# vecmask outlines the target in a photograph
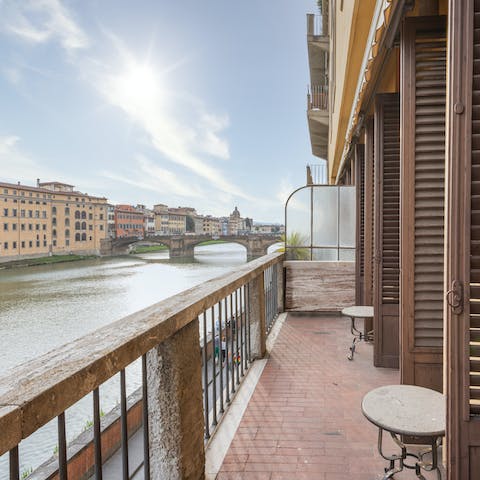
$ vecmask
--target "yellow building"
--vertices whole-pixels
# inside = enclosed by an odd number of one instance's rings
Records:
[[[208,216],[204,216],[203,218],[202,216],[203,226],[203,233],[207,235],[218,236],[221,234],[221,228],[220,219],[216,217]]]
[[[400,383],[438,390],[445,395],[446,419],[445,462],[448,480],[471,480],[479,478],[480,466],[480,243],[479,184],[480,160],[480,2],[469,0],[331,0],[318,2],[321,9],[319,17],[309,16],[307,36],[311,79],[326,65],[317,51],[323,49],[329,61],[327,86],[309,106],[308,118],[313,154],[328,160],[329,183],[356,185],[357,198],[356,303],[374,306],[374,365],[379,367],[400,369]],[[312,104],[328,116],[328,136],[312,120]],[[314,31],[317,23],[322,23],[322,32]],[[327,100],[319,95],[326,92]]]
[[[24,258],[68,253],[99,254],[101,239],[106,238],[107,230],[107,211],[106,199],[92,196],[74,190],[72,185],[56,182],[37,183],[37,187],[0,182],[0,262]]]

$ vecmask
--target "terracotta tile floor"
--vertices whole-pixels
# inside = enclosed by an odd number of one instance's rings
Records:
[[[376,451],[377,431],[362,415],[360,406],[363,395],[375,387],[399,382],[399,370],[375,368],[372,362],[372,346],[362,342],[352,363],[346,357],[351,339],[348,320],[342,317],[326,316],[308,317],[289,315],[283,325],[270,357],[230,447],[217,478],[221,480],[255,479],[262,480],[299,479],[334,480],[371,480],[381,478],[385,462]],[[395,478],[416,478],[412,470]]]

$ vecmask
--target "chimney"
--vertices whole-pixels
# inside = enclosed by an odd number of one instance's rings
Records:
[[[41,179],[37,178],[37,189],[40,185],[40,180]]]

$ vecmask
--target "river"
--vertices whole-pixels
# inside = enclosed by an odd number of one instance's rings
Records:
[[[216,244],[195,248],[195,259],[183,260],[169,259],[168,251],[123,257],[106,258],[0,271],[0,333],[1,337],[0,360],[0,375],[12,368],[127,315],[207,280],[231,271],[234,267],[247,261],[245,249],[237,244]],[[56,422],[52,421],[20,444],[21,474],[35,468],[50,456],[56,448]],[[77,436],[92,417],[91,399],[87,397],[66,412],[67,438],[71,440]],[[119,401],[118,381],[116,379],[101,387],[101,407],[104,412],[110,411]],[[138,366],[133,365],[127,372],[128,393],[140,385]],[[5,455],[0,460],[0,480],[8,479],[8,462]]]

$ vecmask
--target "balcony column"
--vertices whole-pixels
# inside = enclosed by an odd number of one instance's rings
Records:
[[[150,457],[151,479],[158,478],[200,480],[204,478],[205,457],[204,448],[204,421],[202,405],[201,356],[198,323],[194,320],[172,337],[151,351],[147,355]]]
[[[266,329],[265,306],[265,299],[264,276],[263,271],[261,274],[249,283],[249,305],[248,305],[250,324],[250,330],[251,352],[252,360],[255,359],[264,358],[266,351]]]
[[[284,269],[283,262],[279,262],[273,267],[277,269],[277,292],[278,312],[280,313],[284,311]]]

